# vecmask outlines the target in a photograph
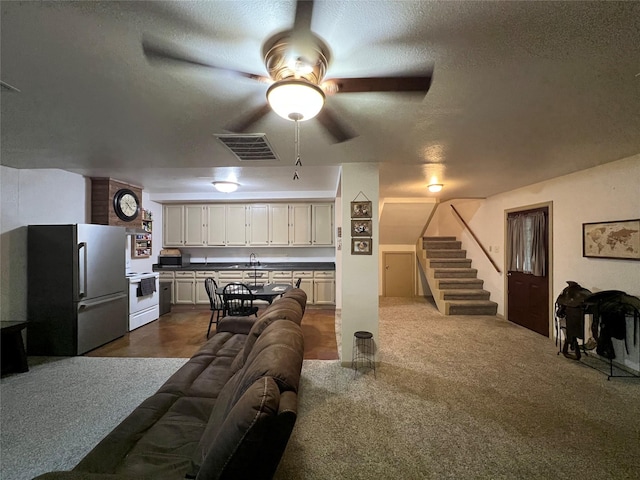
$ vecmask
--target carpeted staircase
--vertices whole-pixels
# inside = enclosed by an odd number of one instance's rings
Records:
[[[423,237],[421,264],[436,304],[440,312],[446,315],[495,315],[497,311],[497,303],[489,300],[491,294],[483,288],[483,280],[477,278],[477,270],[471,267],[471,259],[466,259],[466,251],[461,249],[461,242],[454,237]]]

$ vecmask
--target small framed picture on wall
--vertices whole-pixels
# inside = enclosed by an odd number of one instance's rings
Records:
[[[354,255],[372,255],[371,244],[371,238],[352,238],[351,253]]]
[[[351,203],[351,218],[371,218],[372,210],[372,201],[355,201]]]
[[[351,237],[372,237],[372,220],[368,219],[366,220],[351,220]]]

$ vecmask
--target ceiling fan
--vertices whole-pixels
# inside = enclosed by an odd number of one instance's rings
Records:
[[[235,133],[243,133],[272,110],[282,117],[294,121],[308,120],[317,116],[318,120],[337,143],[347,141],[358,135],[325,106],[326,95],[362,92],[422,92],[426,94],[431,84],[432,72],[420,75],[388,77],[342,78],[325,78],[330,59],[329,47],[310,29],[314,1],[298,0],[296,4],[295,20],[292,30],[281,32],[268,39],[263,45],[263,56],[269,77],[220,67],[185,55],[174,47],[143,38],[142,45],[144,54],[150,62],[160,61],[201,66],[254,80],[269,85],[267,92],[267,103],[230,123],[224,128]]]

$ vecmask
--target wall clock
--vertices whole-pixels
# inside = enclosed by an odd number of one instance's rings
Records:
[[[116,215],[121,219],[128,222],[133,220],[138,216],[140,208],[139,200],[136,194],[130,189],[120,189],[115,193],[113,200],[113,205]]]

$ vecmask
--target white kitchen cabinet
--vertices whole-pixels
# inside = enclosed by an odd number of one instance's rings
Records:
[[[205,221],[205,207],[202,205],[184,205],[184,246],[206,246],[206,241],[205,236],[207,231]]]
[[[205,215],[206,225],[206,246],[224,246],[226,243],[226,205],[222,204],[215,205],[207,205]]]
[[[289,246],[289,210],[290,208],[288,204],[269,204],[269,246]]]
[[[328,246],[333,245],[333,228],[334,224],[333,219],[333,204],[312,204],[312,244],[315,246]]]
[[[210,271],[195,271],[195,304],[204,305],[210,305],[209,298],[205,286],[205,282],[206,278],[211,277],[215,279],[216,272]]]
[[[233,246],[246,246],[247,244],[246,232],[247,228],[246,213],[246,206],[243,204],[228,204],[226,207],[226,245]]]
[[[312,211],[311,204],[291,204],[289,212],[289,245],[310,246],[312,245],[311,223],[311,213]]]
[[[313,271],[292,271],[292,283],[295,284],[299,278],[301,281],[300,288],[306,292],[307,296],[307,304],[314,304],[314,294],[313,279]]]
[[[225,286],[230,283],[243,282],[244,272],[243,270],[235,270],[227,271],[229,270],[218,271],[218,286],[221,288]]]
[[[248,244],[252,246],[269,246],[269,206],[266,204],[251,204],[246,206],[247,230]]]
[[[193,271],[176,271],[174,283],[175,291],[175,304],[195,304],[195,276]]]
[[[163,208],[163,246],[168,247],[178,247],[183,246],[184,233],[184,210],[183,205],[165,205]]]
[[[264,270],[257,269],[253,270],[244,270],[243,273],[242,282],[248,285],[261,284],[267,284],[269,281],[269,272]]]
[[[292,279],[292,271],[288,270],[282,271],[271,271],[269,274],[269,282],[272,283],[289,284],[293,285],[295,283]]]
[[[314,303],[319,305],[324,304],[335,304],[335,271],[314,271],[313,288],[313,293]]]

